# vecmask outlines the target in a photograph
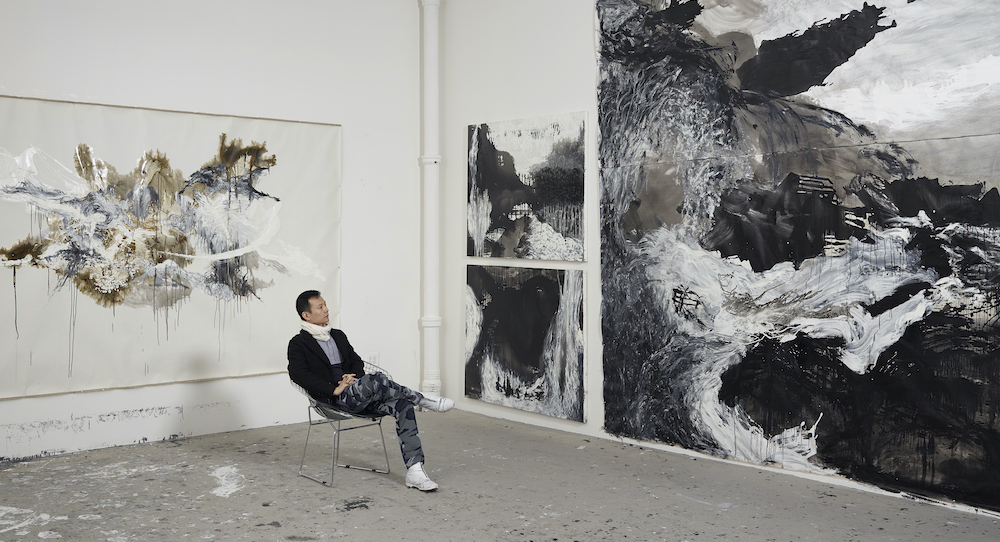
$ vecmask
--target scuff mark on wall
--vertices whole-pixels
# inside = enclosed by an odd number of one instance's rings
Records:
[[[12,445],[45,439],[52,434],[76,434],[90,431],[100,424],[118,424],[133,421],[183,415],[183,406],[155,407],[123,410],[100,414],[79,416],[71,414],[67,420],[51,420],[0,424],[0,432],[5,438],[5,446],[8,450]],[[31,458],[67,453],[65,449],[57,448],[27,457],[8,457],[0,456],[0,461],[18,461]],[[138,438],[135,442],[142,442],[144,438]]]

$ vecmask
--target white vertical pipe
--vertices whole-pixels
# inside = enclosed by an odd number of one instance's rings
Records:
[[[422,65],[423,93],[422,97],[423,125],[421,166],[423,183],[422,222],[422,315],[420,321],[422,332],[423,360],[423,377],[420,390],[433,394],[439,394],[441,389],[440,362],[440,329],[443,321],[440,315],[440,284],[441,266],[440,243],[440,169],[441,159],[439,145],[440,129],[439,52],[439,14],[440,0],[420,0],[423,18],[422,47],[423,52]]]

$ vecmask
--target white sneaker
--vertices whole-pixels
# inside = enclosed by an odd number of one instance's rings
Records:
[[[422,463],[416,463],[408,469],[405,479],[406,486],[412,488],[416,488],[422,491],[434,491],[440,486],[428,478],[424,470]]]
[[[428,410],[436,412],[445,412],[452,409],[455,405],[455,403],[452,399],[441,397],[436,397],[423,395],[418,404],[421,407]]]

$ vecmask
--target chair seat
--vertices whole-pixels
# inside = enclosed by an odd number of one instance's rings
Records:
[[[337,420],[346,420],[362,418],[365,419],[375,420],[385,415],[377,412],[370,412],[352,413],[339,409],[335,406],[320,402],[314,400],[315,405],[312,405],[320,415],[328,419]]]

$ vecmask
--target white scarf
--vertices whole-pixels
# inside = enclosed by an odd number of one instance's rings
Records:
[[[329,323],[324,326],[319,326],[305,321],[301,321],[301,328],[313,336],[317,341],[326,341],[331,338],[330,333],[332,327]]]

